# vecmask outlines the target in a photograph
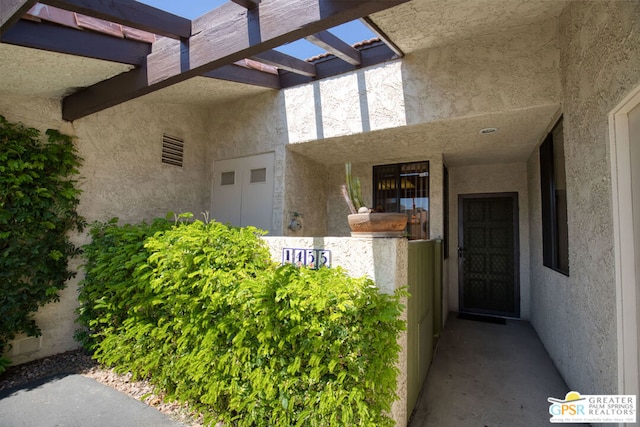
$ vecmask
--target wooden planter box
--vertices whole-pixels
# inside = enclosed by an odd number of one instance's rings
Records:
[[[348,215],[348,222],[351,229],[351,237],[403,237],[407,221],[407,214],[399,213],[388,213],[366,213],[352,214]]]

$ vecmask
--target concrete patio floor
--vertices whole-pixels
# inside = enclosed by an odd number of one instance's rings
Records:
[[[437,426],[442,427],[455,426],[506,427],[551,425],[547,397],[564,398],[569,389],[560,375],[531,325],[527,321],[507,320],[505,325],[457,318],[457,313],[450,313],[439,342],[433,361],[410,422],[409,427]]]

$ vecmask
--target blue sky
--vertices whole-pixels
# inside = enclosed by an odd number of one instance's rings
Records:
[[[226,2],[227,0],[137,0],[144,3],[164,10],[174,14],[180,16],[190,19],[194,19]],[[351,44],[374,37],[374,34],[359,21],[354,21],[328,30],[346,42]],[[305,59],[323,53],[324,51],[311,43],[302,40],[297,42],[292,43],[279,47],[278,50],[301,59]]]

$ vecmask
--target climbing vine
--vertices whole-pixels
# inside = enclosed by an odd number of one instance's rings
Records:
[[[9,341],[22,332],[29,336],[39,336],[41,332],[33,317],[38,308],[59,299],[58,292],[64,288],[67,280],[74,276],[68,265],[69,257],[77,254],[78,250],[69,239],[68,231],[82,229],[83,220],[76,211],[80,190],[75,186],[80,160],[76,153],[71,137],[54,130],[47,130],[45,139],[37,129],[10,122],[0,115],[0,356],[8,349]],[[0,362],[0,373],[6,362]]]

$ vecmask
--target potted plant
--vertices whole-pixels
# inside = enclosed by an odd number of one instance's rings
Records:
[[[407,217],[404,213],[386,212],[382,212],[381,206],[377,209],[372,209],[364,205],[361,188],[361,184],[358,177],[352,177],[351,168],[351,162],[345,163],[346,183],[341,186],[342,193],[351,213],[348,216],[348,221],[351,231],[352,237],[402,237],[407,223]]]

